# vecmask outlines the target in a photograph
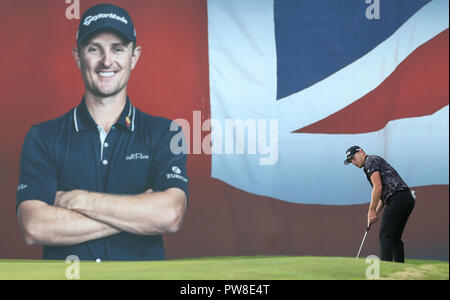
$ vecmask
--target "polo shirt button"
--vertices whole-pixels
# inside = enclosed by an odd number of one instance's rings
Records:
[[[103,165],[107,165],[108,163],[108,159],[107,161],[106,159],[102,161]]]

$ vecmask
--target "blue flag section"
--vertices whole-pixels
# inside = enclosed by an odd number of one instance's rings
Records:
[[[368,53],[389,37],[430,0],[412,0],[376,1],[371,4],[365,4],[365,1],[345,0],[336,1],[322,0],[308,1],[286,0],[275,0],[274,5],[274,17],[277,63],[277,99],[281,99],[304,89],[329,76]]]

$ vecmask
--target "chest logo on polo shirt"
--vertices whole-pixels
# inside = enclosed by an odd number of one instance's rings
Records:
[[[134,153],[130,155],[125,158],[127,160],[147,160],[149,159],[149,155],[148,154],[138,153]]]
[[[27,184],[19,184],[17,190],[18,191],[25,189],[28,187]]]

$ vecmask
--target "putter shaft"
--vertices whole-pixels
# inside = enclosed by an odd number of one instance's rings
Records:
[[[370,225],[366,230],[364,236],[360,247],[357,255],[356,259],[358,259],[364,243],[368,232],[370,228]]]

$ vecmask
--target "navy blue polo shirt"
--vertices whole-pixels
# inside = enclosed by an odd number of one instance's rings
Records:
[[[176,131],[170,131],[171,120],[148,115],[135,108],[128,99],[118,121],[112,126],[107,135],[95,122],[91,116],[83,99],[81,104],[59,118],[32,126],[25,139],[20,160],[20,175],[17,193],[17,207],[25,200],[41,200],[53,206],[56,191],[69,191],[79,189],[104,193],[133,195],[142,193],[149,189],[160,191],[175,187],[182,189],[188,197],[188,181],[186,173],[186,155],[182,153],[174,154],[169,147],[173,137],[181,132],[181,127]],[[82,260],[94,260],[98,258],[105,260],[159,260],[165,258],[162,235],[145,236],[122,232],[118,234],[70,246],[44,246],[43,259],[65,259],[69,255],[76,255]]]

